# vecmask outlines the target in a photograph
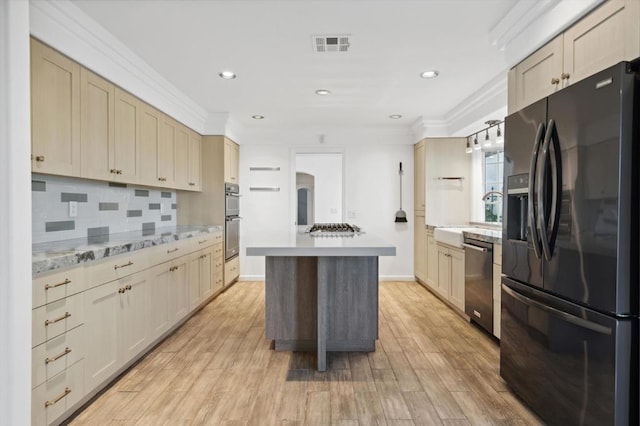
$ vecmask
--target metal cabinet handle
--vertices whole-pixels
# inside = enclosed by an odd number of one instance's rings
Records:
[[[68,387],[66,387],[63,393],[58,396],[52,400],[50,401],[46,401],[44,405],[45,407],[46,408],[57,403],[58,402],[70,393],[71,393],[71,389]]]
[[[121,294],[125,293],[126,290],[123,288],[119,288],[118,291],[119,294]]]
[[[123,173],[123,171],[119,169],[116,171],[116,174],[120,174],[119,175]]]
[[[44,289],[45,291],[47,290],[71,283],[71,279],[70,281],[67,277],[64,281],[56,284],[49,284],[45,285]]]
[[[197,185],[193,182],[189,182],[188,185],[190,186],[194,186]]]
[[[207,242],[207,240],[201,240],[197,243],[202,244]]]
[[[44,162],[45,160],[45,156],[36,156],[35,159],[38,162]]]
[[[177,266],[173,266],[168,270],[171,272],[178,270],[180,268]]]
[[[71,352],[73,351],[68,347],[66,347],[64,351],[61,353],[52,357],[47,357],[45,360],[45,364],[49,364],[51,362],[55,361],[64,356],[65,356]]]
[[[563,80],[568,79],[570,78],[570,74],[568,73],[562,73],[561,75],[561,79]]]
[[[556,78],[552,78],[551,80],[551,84],[554,85],[558,85],[560,83],[560,79]]]
[[[179,250],[179,248],[174,248],[176,249],[167,250],[167,254],[169,254],[175,252]]]
[[[52,320],[46,320],[45,322],[45,326],[47,326],[51,324],[56,323],[63,320],[68,318],[72,316],[71,315],[69,312],[65,312],[65,314],[60,317],[57,318]]]
[[[125,290],[131,290],[132,288],[132,286],[130,285],[126,285],[125,288]]]
[[[133,263],[134,262],[130,261],[128,263],[121,265],[115,265],[114,268],[115,270],[133,265]]]
[[[116,174],[117,172],[117,170],[115,169],[110,169],[110,173],[112,174]]]

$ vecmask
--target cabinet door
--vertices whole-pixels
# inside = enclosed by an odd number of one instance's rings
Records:
[[[200,274],[201,266],[200,267],[202,252],[198,251],[189,255],[188,268],[189,292],[190,309],[192,310],[199,305],[202,299],[201,296],[201,278]]]
[[[200,280],[201,300],[204,300],[212,295],[214,291],[214,252],[214,247],[212,246],[201,251],[200,266]]]
[[[116,86],[115,93],[115,138],[112,155],[113,161],[112,168],[115,169],[116,180],[131,183],[137,183],[139,179],[139,175],[138,168],[140,163],[139,159],[140,151],[140,120],[141,116],[140,111],[140,102],[134,97]]]
[[[191,131],[189,135],[189,144],[188,155],[189,159],[188,172],[188,189],[193,190],[201,190],[201,136]]]
[[[239,149],[238,145],[231,141],[225,138],[224,143],[224,169],[225,182],[234,183],[238,183],[239,155]]]
[[[445,248],[440,245],[437,245],[438,266],[437,273],[438,278],[437,283],[436,290],[443,296],[448,300],[450,292],[450,267],[451,263],[450,259],[449,250]]]
[[[148,292],[148,272],[144,271],[129,276],[119,280],[119,290],[123,289],[124,293],[119,293],[122,310],[120,318],[121,322],[120,326],[122,331],[120,342],[122,346],[122,362],[126,363],[146,348],[150,343],[147,318],[148,318],[148,306],[147,302]]]
[[[541,48],[515,67],[516,89],[516,111],[528,105],[553,93],[561,88],[561,77],[563,70],[563,36],[560,35]]]
[[[85,307],[86,315],[84,328],[85,332],[86,351],[85,374],[85,386],[87,390],[93,389],[103,382],[119,369],[122,364],[118,343],[119,335],[119,313],[121,309],[121,294],[117,292],[120,287],[117,280],[95,287],[85,292]]]
[[[32,140],[32,171],[36,172],[80,177],[80,65],[36,40],[31,38],[31,88]]]
[[[464,260],[464,251],[450,249],[449,253],[451,265],[450,279],[451,279],[450,295],[449,299],[452,304],[462,311],[464,311],[465,283]]]
[[[116,177],[116,170],[110,166],[114,164],[112,156],[114,140],[114,110],[115,88],[112,84],[82,67],[81,75],[81,175],[86,178],[108,180]]]
[[[438,280],[438,252],[437,245],[432,233],[427,233],[427,272],[426,281],[428,285],[432,288],[436,289]]]
[[[427,274],[427,243],[426,236],[427,238],[424,222],[424,216],[415,215],[414,218],[414,271],[415,275],[420,281],[425,282]]]
[[[638,0],[612,0],[604,3],[564,33],[564,75],[565,85],[572,84],[621,61],[634,59],[640,54],[638,46],[640,42],[639,23],[637,11],[638,5]]]
[[[160,144],[158,150],[158,179],[161,186],[170,187],[174,187],[176,181],[175,176],[175,157],[177,134],[177,122],[165,115],[163,115],[160,134]]]
[[[170,314],[169,319],[172,325],[184,317],[191,310],[189,309],[190,303],[188,281],[188,256],[184,256],[177,259],[172,262],[172,274],[170,277],[169,290],[170,298],[169,303]]]
[[[414,210],[424,212],[425,208],[425,145],[423,140],[414,146]]]
[[[188,171],[189,165],[189,130],[184,126],[178,123],[177,122],[176,129],[175,156],[174,170],[175,182],[175,187],[179,189],[189,189],[189,175]]]
[[[141,104],[140,134],[140,153],[138,166],[140,171],[139,183],[146,185],[156,186],[159,184],[158,177],[158,163],[159,155],[158,150],[160,142],[161,113],[157,110],[146,104]]]
[[[148,297],[149,305],[148,318],[150,339],[154,340],[168,330],[172,324],[173,319],[170,315],[170,285],[173,274],[171,262],[164,262],[151,269],[151,280],[148,286]]]

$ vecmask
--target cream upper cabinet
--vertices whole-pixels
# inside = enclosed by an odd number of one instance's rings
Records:
[[[189,135],[188,162],[188,189],[201,191],[201,165],[202,139],[200,135],[190,130]]]
[[[158,181],[160,186],[173,187],[176,181],[175,174],[175,155],[177,143],[177,133],[178,123],[171,118],[163,114],[161,123],[160,136],[160,143],[158,147]]]
[[[238,171],[239,169],[239,146],[234,142],[226,138],[224,140],[224,178],[225,182],[234,183],[239,183]]]
[[[563,33],[524,60],[509,72],[509,88],[508,111],[510,115],[532,103],[621,61],[634,59],[640,56],[640,2],[636,0],[609,0],[598,7]]]
[[[114,138],[114,109],[115,87],[110,83],[88,70],[81,68],[81,176],[86,178],[107,180],[116,175],[114,170],[110,170],[110,155],[113,150]]]
[[[65,56],[32,38],[31,43],[31,103],[32,125],[32,171],[36,172],[72,176],[80,176],[80,66]]]
[[[137,183],[140,179],[139,169],[141,165],[140,157],[141,104],[138,99],[117,87],[115,89],[115,138],[110,155],[110,171],[116,178],[116,180],[132,183]]]
[[[549,95],[562,88],[560,77],[562,73],[562,56],[563,36],[560,35],[530,56],[515,67],[515,89],[516,91],[514,99],[516,103],[513,107],[509,105],[509,113],[514,112],[532,103]]]
[[[425,208],[425,141],[421,141],[414,145],[414,210],[424,212]]]
[[[564,60],[563,64],[565,85],[571,84],[624,60],[632,60],[640,56],[640,2],[636,0],[610,0],[601,6],[570,28],[564,34]]]
[[[174,172],[175,180],[175,187],[179,189],[188,189],[189,175],[188,171],[189,165],[189,129],[185,126],[177,122],[176,132]]]
[[[140,160],[139,164],[140,170],[139,182],[143,184],[154,186],[159,184],[158,177],[158,161],[159,157],[158,150],[160,143],[160,131],[162,119],[162,114],[154,108],[144,103],[141,106],[140,129]]]

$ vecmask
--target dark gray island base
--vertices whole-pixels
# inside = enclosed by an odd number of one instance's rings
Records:
[[[328,236],[315,236],[303,231],[305,227],[300,227],[266,244],[249,246],[246,250],[247,256],[266,256],[265,287],[266,338],[274,340],[274,350],[317,351],[317,369],[324,372],[327,366],[326,351],[375,351],[375,341],[378,337],[378,256],[395,256],[396,248],[372,235],[359,232],[351,234],[332,234]]]
[[[371,352],[375,350],[375,341],[378,337],[378,256],[326,256],[312,257],[290,256],[267,256],[265,290],[266,338],[275,340],[275,350],[300,351],[317,351],[317,371],[326,371],[326,351],[360,351]]]

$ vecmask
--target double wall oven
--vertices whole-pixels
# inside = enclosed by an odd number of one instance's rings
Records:
[[[239,206],[239,200],[240,196],[239,191],[239,184],[225,183],[225,260],[229,260],[239,255],[239,229],[240,225]]]

